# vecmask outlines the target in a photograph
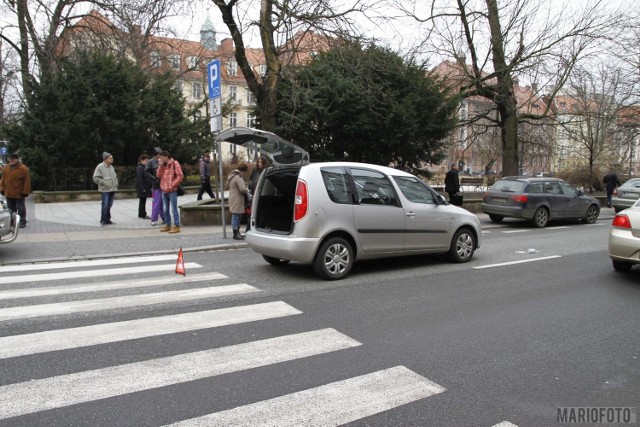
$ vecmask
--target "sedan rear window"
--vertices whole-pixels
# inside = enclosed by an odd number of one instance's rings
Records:
[[[640,178],[633,178],[622,184],[622,186],[627,187],[636,187],[640,186]]]
[[[524,190],[527,184],[526,182],[511,180],[500,180],[495,183],[488,191],[501,192],[505,192],[522,193]]]

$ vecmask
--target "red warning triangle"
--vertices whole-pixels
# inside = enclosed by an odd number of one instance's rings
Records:
[[[180,274],[184,276],[186,276],[184,260],[183,255],[182,247],[180,247],[176,264],[175,272],[176,274]]]

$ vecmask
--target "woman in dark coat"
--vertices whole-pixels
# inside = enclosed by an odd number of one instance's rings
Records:
[[[150,157],[142,153],[139,158],[136,168],[136,185],[137,195],[139,199],[138,217],[142,219],[149,219],[146,210],[146,199],[151,196],[151,186],[145,175],[145,169]]]

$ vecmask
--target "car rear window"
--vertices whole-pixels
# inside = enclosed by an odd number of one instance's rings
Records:
[[[640,178],[634,178],[625,182],[622,186],[629,187],[633,187],[640,186]]]
[[[523,192],[527,184],[528,183],[520,181],[512,180],[500,180],[495,183],[492,187],[490,187],[489,191],[500,192],[508,192],[519,193]]]
[[[346,173],[342,167],[333,167],[331,168],[322,168],[321,173],[325,187],[330,198],[333,202],[341,204],[350,204],[350,201]]]

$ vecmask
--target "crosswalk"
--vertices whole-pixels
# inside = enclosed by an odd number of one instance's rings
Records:
[[[98,358],[107,346],[151,338],[175,342],[171,337],[246,325],[276,319],[289,319],[293,322],[305,313],[283,301],[252,303],[239,302],[233,306],[214,309],[203,308],[203,301],[211,302],[223,297],[261,294],[259,288],[247,283],[234,283],[233,279],[217,272],[206,272],[204,267],[196,263],[187,263],[188,276],[167,276],[166,272],[175,267],[175,256],[149,256],[116,259],[0,267],[0,331],[10,329],[17,333],[0,335],[0,373],[4,362],[20,367],[21,357],[33,362],[52,353],[64,358],[78,352]],[[270,367],[358,348],[362,343],[333,328],[320,325],[317,329],[300,331],[245,342],[217,345],[214,341],[206,349],[177,351],[170,355],[152,354],[139,360],[28,378],[24,375],[13,381],[0,380],[0,425],[37,425],[66,425],[65,410],[89,405],[94,411],[102,402],[136,393],[153,393],[176,386],[230,374]],[[196,411],[192,417],[180,417],[161,424],[184,426],[332,426],[348,423],[443,393],[444,387],[401,365],[397,365],[265,399],[211,412]],[[107,410],[105,425],[127,425],[127,421],[107,419],[116,415]],[[90,319],[72,327],[60,327],[67,319]],[[166,314],[167,307],[181,306],[181,313]],[[136,315],[129,319],[111,321],[123,313]],[[20,424],[21,417],[32,416],[25,422]],[[25,325],[35,326],[31,333]]]

